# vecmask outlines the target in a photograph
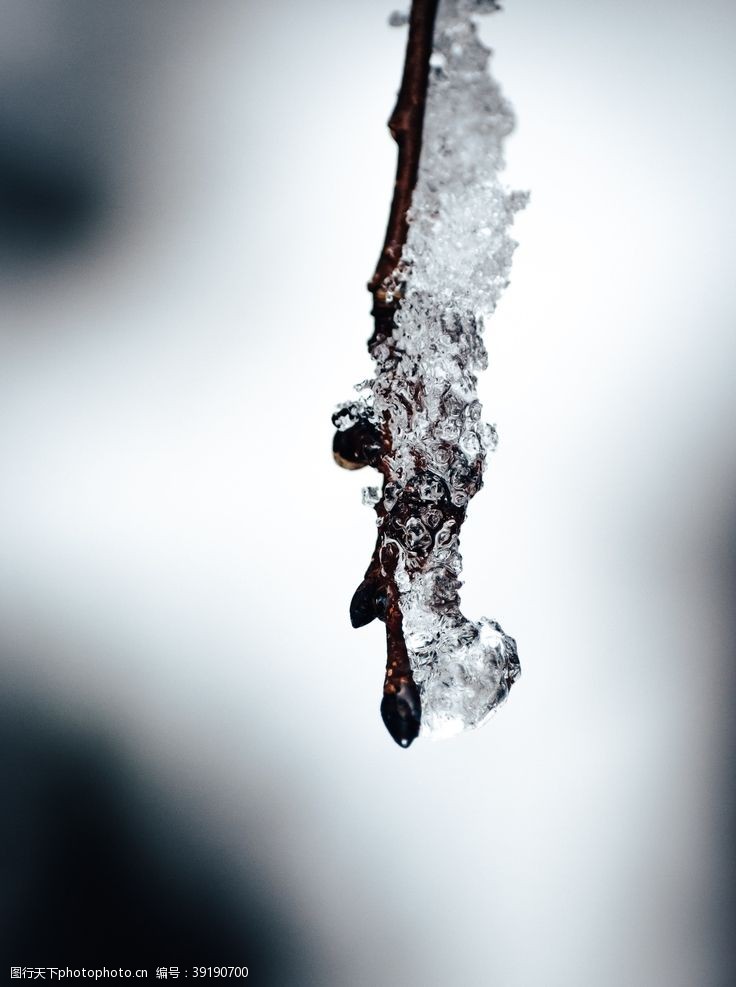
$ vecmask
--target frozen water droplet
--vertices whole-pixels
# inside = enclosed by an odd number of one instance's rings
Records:
[[[497,447],[499,439],[495,426],[488,424],[483,424],[480,431],[484,448],[488,452],[493,452]]]
[[[395,506],[401,492],[401,487],[395,483],[386,483],[383,494],[383,498],[385,509],[390,512]]]
[[[482,411],[482,407],[480,401],[474,398],[468,405],[467,409],[468,417],[471,421],[476,422],[480,421]]]
[[[459,444],[461,449],[469,459],[473,459],[480,452],[480,441],[478,436],[474,431],[467,429],[461,436]]]
[[[406,545],[409,550],[413,552],[424,552],[431,546],[432,540],[431,536],[425,526],[418,518],[412,517],[406,523],[404,528]]]
[[[448,464],[451,458],[451,452],[448,446],[443,445],[436,449],[435,452],[434,459],[440,469]]]
[[[425,522],[431,529],[435,529],[441,524],[443,517],[442,511],[435,507],[431,507],[423,509],[422,516]]]
[[[461,428],[460,424],[456,419],[446,418],[439,424],[438,433],[441,438],[449,442],[453,442],[457,440],[460,434]]]
[[[416,653],[423,652],[436,641],[436,635],[434,623],[430,618],[425,617],[425,619],[414,623],[405,628],[405,640],[407,647]]]
[[[417,491],[420,498],[424,501],[438,501],[442,499],[445,493],[444,485],[438,477],[431,474],[427,474],[420,479],[417,485]]]
[[[380,501],[381,497],[379,488],[372,486],[367,486],[362,489],[362,503],[367,506],[373,507]]]
[[[435,545],[439,548],[443,548],[452,544],[454,537],[455,537],[453,529],[456,523],[452,520],[448,520],[438,532],[435,538]]]
[[[395,579],[396,585],[400,593],[408,593],[411,587],[409,576],[404,565],[400,563],[397,567],[395,575]]]

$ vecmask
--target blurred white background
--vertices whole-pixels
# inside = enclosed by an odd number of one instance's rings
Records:
[[[206,839],[263,867],[269,894],[288,905],[319,960],[293,983],[523,987],[689,987],[731,983],[734,972],[725,918],[733,912],[730,866],[733,547],[736,532],[733,365],[736,357],[733,186],[736,8],[726,2],[585,4],[514,0],[482,25],[494,72],[517,111],[519,126],[508,145],[507,181],[533,194],[519,220],[512,281],[487,332],[491,367],[481,385],[486,414],[502,438],[464,530],[465,613],[495,617],[518,641],[523,674],[501,712],[479,733],[399,751],[378,716],[385,652],[381,625],[353,632],[346,611],[373,549],[373,514],[359,502],[368,475],[339,472],[330,457],[331,412],[372,369],[365,347],[371,328],[366,285],[382,242],[396,155],[385,125],[400,77],[405,32],[386,27],[391,7],[364,0],[268,4],[230,0],[111,4],[4,1],[0,47],[4,144],[33,160],[65,161],[78,209],[57,228],[7,226],[2,248],[0,435],[0,643],[6,696],[30,696],[68,723],[109,736]]]

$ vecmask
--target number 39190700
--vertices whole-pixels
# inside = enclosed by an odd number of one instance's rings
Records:
[[[247,978],[249,974],[248,966],[209,966],[207,967],[192,967],[192,977],[230,977]]]

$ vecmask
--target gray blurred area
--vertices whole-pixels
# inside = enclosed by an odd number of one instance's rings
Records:
[[[733,190],[736,9],[726,2],[585,4],[514,0],[482,25],[496,72],[520,119],[508,149],[509,182],[532,190],[509,287],[487,331],[490,362],[481,397],[502,438],[464,530],[465,612],[496,617],[518,640],[523,673],[504,709],[479,733],[399,751],[378,716],[384,648],[380,626],[352,631],[346,609],[373,547],[373,515],[359,503],[366,476],[337,471],[330,458],[330,412],[372,368],[364,346],[371,329],[366,285],[381,243],[393,178],[394,150],[385,127],[400,75],[404,37],[375,0],[269,4],[228,0],[2,0],[0,7],[0,714],[5,965],[249,965],[254,984],[473,987],[725,987],[736,980],[733,604],[736,579],[735,319]]]

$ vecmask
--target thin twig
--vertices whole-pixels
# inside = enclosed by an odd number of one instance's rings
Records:
[[[408,214],[418,175],[429,73],[438,0],[413,0],[402,81],[396,104],[388,125],[398,145],[397,173],[385,240],[377,266],[368,288],[373,295],[374,332],[368,347],[391,335],[401,294],[395,275],[400,264],[409,226]],[[393,739],[402,747],[408,747],[419,733],[421,710],[419,693],[414,681],[402,627],[402,615],[395,575],[398,558],[396,548],[379,536],[369,567],[351,602],[350,615],[354,627],[361,627],[377,617],[386,623],[387,659],[381,710],[383,720]],[[387,462],[391,454],[388,432],[367,421],[360,421],[336,434],[332,449],[339,465],[351,469],[372,465],[384,474],[384,488],[388,478]],[[382,500],[375,508],[385,529],[390,529],[392,522]]]
[[[375,324],[369,347],[380,337],[391,334],[394,315],[401,298],[394,275],[400,264],[409,226],[408,214],[419,171],[425,110],[438,0],[413,0],[411,11],[403,76],[395,107],[387,125],[398,146],[397,170],[393,196],[383,248],[374,274],[368,286],[374,298],[373,313]],[[381,559],[378,544],[366,576],[371,582],[383,570],[386,582],[378,588],[379,607],[384,601],[387,642],[387,663],[381,712],[385,725],[396,742],[406,748],[418,734],[421,716],[420,697],[413,677],[403,632],[399,595],[394,576],[397,559],[393,556]]]
[[[400,262],[408,231],[408,213],[417,179],[421,152],[423,126],[434,30],[438,0],[413,0],[411,11],[403,76],[395,107],[387,125],[398,146],[398,163],[393,197],[384,244],[375,272],[368,286],[377,302],[385,301],[386,288]]]

